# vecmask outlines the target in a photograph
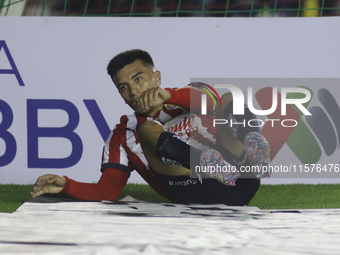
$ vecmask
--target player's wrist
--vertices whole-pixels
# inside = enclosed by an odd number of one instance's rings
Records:
[[[170,91],[166,90],[165,90],[167,95],[166,96],[164,101],[167,101],[171,99],[171,95]]]
[[[168,103],[171,104],[174,100],[175,95],[174,94],[174,89],[169,88],[165,88],[165,90],[167,93],[167,98],[164,102],[164,103]]]
[[[71,179],[66,176],[61,176],[65,179],[65,183],[61,191],[59,192],[62,193],[67,193],[67,191],[69,187],[71,180]]]

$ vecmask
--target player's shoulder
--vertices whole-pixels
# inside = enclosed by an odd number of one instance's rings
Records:
[[[109,136],[106,142],[107,144],[111,144],[114,140],[114,142],[118,142],[120,143],[126,136],[126,131],[128,127],[129,117],[132,117],[128,115],[122,115],[119,123],[117,123],[111,131]]]
[[[127,123],[129,118],[128,115],[122,115],[120,119],[120,121],[119,125],[124,125],[125,124],[126,126],[126,122]]]
[[[120,123],[116,124],[113,130],[113,131],[117,132],[121,131],[125,131],[126,128],[131,125],[131,121],[132,123],[136,122],[136,116],[134,115],[122,115],[120,119]]]

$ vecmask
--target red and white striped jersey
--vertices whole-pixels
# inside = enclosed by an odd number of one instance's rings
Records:
[[[187,143],[201,150],[214,146],[216,142],[216,128],[213,127],[214,114],[204,115],[191,114],[188,109],[182,107],[177,105],[165,104],[162,110],[160,110],[154,117],[141,117],[134,115],[125,115],[121,117],[120,124],[116,125],[109,137],[104,147],[102,162],[102,171],[106,168],[115,168],[129,173],[133,170],[136,170],[142,177],[149,176],[150,173],[145,173],[149,171],[148,163],[143,153],[139,140],[137,131],[140,125],[147,121],[154,120],[160,122],[168,132],[174,133],[183,138],[187,141]]]

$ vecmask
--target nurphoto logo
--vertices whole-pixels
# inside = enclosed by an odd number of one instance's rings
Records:
[[[294,105],[305,115],[312,115],[302,104],[309,102],[311,98],[311,94],[310,91],[304,88],[296,87],[281,87],[281,108],[281,116],[286,116],[287,112],[287,105]],[[214,88],[219,89],[228,89],[231,93],[233,97],[233,115],[244,115],[245,97],[241,89],[234,85],[228,84],[215,84],[213,88],[207,84],[212,92],[208,93],[213,99],[213,92],[221,104],[222,104],[220,97]],[[232,127],[234,125],[240,125],[254,127],[260,127],[264,126],[265,122],[270,122],[273,128],[277,121],[284,127],[295,127],[299,123],[294,119],[267,119],[264,121],[261,119],[251,119],[246,122],[245,118],[242,122],[236,122],[231,119],[213,119],[213,126],[221,124],[228,124]],[[272,87],[272,97],[267,99],[273,103],[269,109],[259,110],[254,107],[253,96],[253,88],[249,87],[247,89],[247,107],[253,114],[261,116],[265,115],[269,115],[275,112],[278,106],[278,87]],[[201,94],[201,115],[207,115],[207,94]],[[300,93],[303,97],[294,99],[286,97],[290,93]],[[216,100],[214,100],[214,101],[216,105]]]

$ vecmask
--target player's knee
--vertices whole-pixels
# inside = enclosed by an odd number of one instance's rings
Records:
[[[231,92],[226,92],[228,93],[223,94],[221,98],[222,104],[224,106],[225,106],[230,103],[233,99],[233,96]]]
[[[144,140],[144,141],[157,136],[158,137],[161,133],[165,131],[164,127],[158,122],[154,121],[147,121],[140,126],[138,130],[139,139],[142,141]]]

